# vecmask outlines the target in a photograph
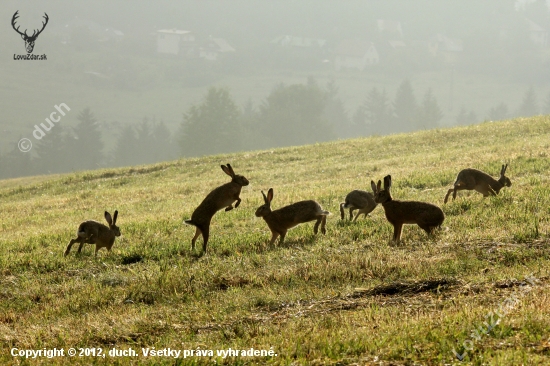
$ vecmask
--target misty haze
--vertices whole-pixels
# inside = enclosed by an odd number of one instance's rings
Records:
[[[0,121],[0,178],[152,163],[179,158],[304,144],[371,135],[382,135],[550,113],[548,11],[544,1],[491,1],[268,1],[235,1],[135,2],[107,1],[65,3],[44,1],[38,7],[7,0],[2,7],[4,56],[2,60],[2,117]],[[35,40],[33,55],[46,55],[46,60],[16,60],[25,53],[25,44],[9,21],[18,10],[18,29],[39,30],[48,14],[48,24]],[[62,102],[71,109],[58,123],[46,121]]]

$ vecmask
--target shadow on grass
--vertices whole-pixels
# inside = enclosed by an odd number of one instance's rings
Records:
[[[131,253],[133,254],[126,255],[122,257],[121,262],[122,265],[127,265],[140,262],[145,258],[141,255],[136,253]]]
[[[441,279],[436,279],[420,281],[405,281],[401,282],[397,281],[386,285],[382,285],[369,289],[356,288],[352,296],[354,298],[366,296],[385,295],[394,295],[415,294],[425,292],[437,291],[437,292],[449,289],[461,283],[458,280],[450,278],[439,278]]]

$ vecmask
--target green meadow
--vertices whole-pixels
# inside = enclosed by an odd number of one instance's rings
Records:
[[[462,127],[332,142],[306,146],[185,159],[152,165],[0,181],[0,364],[153,364],[394,365],[487,364],[491,365],[550,364],[549,232],[550,228],[550,116],[543,116]],[[370,181],[380,179],[391,173],[393,199],[426,201],[441,206],[446,217],[442,230],[430,238],[416,225],[405,225],[400,245],[390,242],[393,231],[380,206],[354,223],[340,220],[339,205],[352,189],[370,190]],[[301,200],[314,199],[333,214],[327,218],[327,235],[313,235],[313,223],[302,224],[289,232],[283,245],[269,246],[270,232],[265,222],[253,214],[263,201],[260,191],[274,187],[273,209]],[[182,224],[210,190],[230,180],[219,167],[226,162],[251,182],[241,192],[242,205],[229,212],[219,211],[213,218],[207,255],[201,255],[202,237],[198,240],[196,253],[190,250],[194,227]],[[76,244],[67,258],[62,255],[81,221],[93,219],[104,223],[103,212],[119,210],[118,225],[122,233],[109,253],[103,248],[95,259],[93,245],[86,245],[79,256]],[[444,205],[442,200],[461,169],[472,166],[497,177],[503,163],[513,185],[494,197],[484,198],[477,192],[459,191],[457,199]],[[77,356],[29,359],[11,354],[14,350],[77,349]],[[217,350],[272,350],[272,356],[217,356]],[[181,358],[145,356],[142,348],[182,350]],[[515,299],[488,333],[485,323],[509,299]],[[108,356],[112,348],[139,352],[134,356]],[[84,355],[98,349],[107,357]],[[183,350],[195,352],[183,359]]]

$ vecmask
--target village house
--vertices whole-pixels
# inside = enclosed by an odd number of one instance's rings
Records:
[[[188,56],[189,51],[193,48],[196,38],[193,32],[187,30],[169,29],[162,29],[157,31],[157,52],[159,53]]]
[[[191,31],[174,29],[163,29],[157,31],[157,52],[163,54],[178,55],[187,58],[201,58],[208,61],[214,61],[218,60],[220,54],[236,52],[235,50],[224,38],[217,38],[210,36],[204,40],[199,40],[195,34]]]
[[[343,69],[356,69],[362,72],[367,66],[379,64],[379,55],[374,43],[366,41],[356,40],[342,40],[334,52],[334,66],[336,71]]]

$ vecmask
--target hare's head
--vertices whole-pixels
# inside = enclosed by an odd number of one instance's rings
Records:
[[[120,230],[118,226],[116,226],[116,222],[118,214],[118,212],[116,209],[114,213],[114,218],[112,218],[109,212],[105,211],[105,213],[104,215],[106,220],[109,225],[110,230],[114,233],[115,236],[121,236]]]
[[[509,187],[512,185],[510,179],[507,177],[505,175],[506,170],[508,165],[506,164],[507,165],[502,165],[500,176],[499,180],[498,180],[501,185],[505,187]]]
[[[232,182],[237,184],[241,186],[246,186],[250,183],[249,182],[244,176],[235,174],[230,164],[226,164],[228,165],[221,165],[222,170],[228,175],[232,178]]]
[[[268,191],[267,197],[262,190],[262,194],[264,199],[264,204],[257,209],[255,213],[256,217],[263,217],[270,213],[271,211],[270,204],[273,197],[273,190],[271,187]]]
[[[375,203],[380,204],[391,201],[392,199],[390,188],[391,188],[391,175],[387,175],[384,179],[384,189],[381,189],[381,183],[380,179],[376,185],[371,179],[371,187],[373,191]]]

